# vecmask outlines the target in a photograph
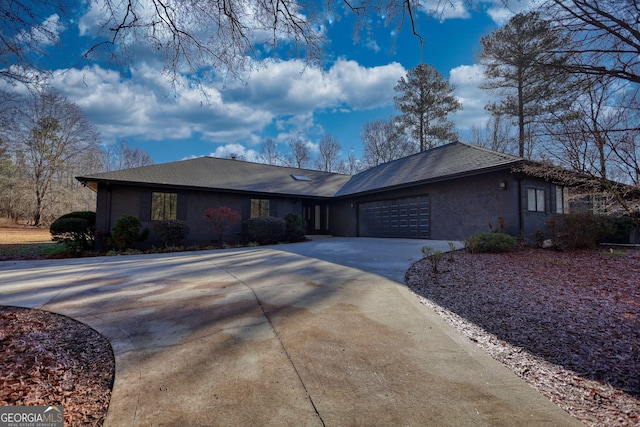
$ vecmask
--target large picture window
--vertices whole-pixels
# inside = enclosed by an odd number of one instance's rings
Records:
[[[157,221],[164,220],[177,220],[177,193],[152,192],[151,211],[151,220]]]
[[[261,217],[265,217],[269,216],[270,208],[270,204],[268,199],[251,199],[251,218]]]
[[[542,189],[529,188],[527,193],[528,203],[528,210],[534,212],[545,212],[545,191]]]

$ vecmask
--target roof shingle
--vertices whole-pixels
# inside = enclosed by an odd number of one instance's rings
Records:
[[[509,166],[523,160],[521,158],[471,145],[459,142],[455,142],[393,161],[379,165],[354,175],[335,195],[342,196],[368,192],[454,177],[460,175],[475,173],[490,169]]]
[[[206,157],[78,177],[81,182],[118,182],[132,184],[154,184],[217,190],[313,197],[324,197],[345,196],[416,184],[484,171],[490,169],[508,167],[524,159],[471,145],[458,142],[442,146],[374,167],[352,176],[326,172],[261,164],[229,159]],[[308,180],[294,178],[306,175]]]

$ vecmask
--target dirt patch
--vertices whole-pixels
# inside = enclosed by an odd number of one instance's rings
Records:
[[[52,239],[49,229],[47,228],[31,227],[25,226],[23,227],[0,227],[0,245],[16,245],[23,244],[46,243],[50,243]]]
[[[114,357],[110,345],[106,339],[93,329],[70,318],[45,311],[14,307],[0,307],[0,380],[0,405],[7,406],[21,405],[30,406],[63,405],[65,426],[101,426],[107,413],[115,371]]]
[[[640,281],[640,250],[605,250],[558,252],[534,249],[523,249],[511,254],[472,254],[465,252],[446,254],[439,265],[440,273],[434,273],[430,262],[424,259],[412,266],[406,276],[408,285],[432,308],[496,359],[500,361],[551,400],[587,425],[640,425]]]

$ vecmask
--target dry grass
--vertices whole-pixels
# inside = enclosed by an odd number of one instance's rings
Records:
[[[52,241],[50,232],[48,228],[44,228],[24,226],[22,227],[0,227],[0,245],[13,245],[26,244],[49,243]]]
[[[48,228],[44,228],[25,226],[16,226],[10,227],[4,226],[0,226],[0,260],[15,259],[38,259],[49,255],[59,249],[57,244],[53,242]]]

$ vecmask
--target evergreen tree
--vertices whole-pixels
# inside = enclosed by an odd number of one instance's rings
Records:
[[[402,114],[396,118],[399,128],[419,142],[420,151],[435,147],[440,141],[456,141],[457,133],[453,130],[454,126],[453,122],[447,120],[447,115],[461,109],[462,105],[453,95],[454,88],[432,65],[420,64],[415,68],[409,71],[406,77],[402,77],[394,88],[398,95],[394,97],[395,107]]]
[[[527,136],[532,136],[534,123],[541,120],[548,113],[563,108],[563,103],[570,103],[568,87],[569,75],[558,66],[566,61],[568,56],[555,53],[566,41],[560,33],[553,29],[549,22],[542,20],[537,12],[515,15],[506,25],[481,39],[482,50],[480,54],[480,63],[484,65],[487,82],[481,87],[492,91],[502,98],[500,102],[486,106],[493,114],[516,118],[518,125],[518,137],[519,155],[525,158],[525,151],[530,156],[533,150],[531,139],[527,148]]]

